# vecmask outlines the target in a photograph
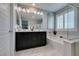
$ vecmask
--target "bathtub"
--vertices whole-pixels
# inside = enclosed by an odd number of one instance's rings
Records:
[[[54,35],[51,33],[49,34],[48,32],[47,37],[47,42],[50,46],[58,51],[58,53],[60,53],[64,56],[79,56],[79,39],[78,38],[72,39],[68,39],[66,36],[66,34],[65,36],[64,34],[62,35],[66,37],[60,38],[60,36],[63,36],[60,34]],[[75,36],[70,36],[70,38],[77,37]]]

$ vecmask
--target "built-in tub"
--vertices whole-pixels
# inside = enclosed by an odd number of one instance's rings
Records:
[[[69,38],[67,37],[65,36],[67,35],[60,35],[62,34],[58,35],[54,35],[50,33],[50,34],[47,35],[48,40],[47,40],[49,45],[51,45],[51,47],[56,49],[57,51],[58,49],[58,53],[59,51],[62,55],[67,56],[79,56],[79,39],[74,37],[78,37],[76,36],[72,36],[72,34]],[[59,36],[64,36],[62,38]]]

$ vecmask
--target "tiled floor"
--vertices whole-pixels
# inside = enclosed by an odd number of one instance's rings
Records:
[[[14,54],[17,56],[62,56],[62,54],[58,51],[55,49],[54,49],[48,45],[44,46],[35,48],[28,49],[19,51]]]

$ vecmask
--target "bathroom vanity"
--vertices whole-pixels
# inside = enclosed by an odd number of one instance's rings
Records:
[[[16,51],[17,51],[30,48],[42,46],[46,45],[46,32],[44,31],[32,31],[30,32],[16,32],[16,42],[15,47]]]

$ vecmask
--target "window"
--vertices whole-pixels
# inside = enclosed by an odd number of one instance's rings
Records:
[[[68,20],[67,22],[68,17],[67,19],[68,14],[66,13],[64,14],[64,18],[65,26],[64,24],[65,28],[66,30],[68,27]]]
[[[62,12],[62,13],[57,15],[56,17],[57,23],[56,21],[57,25],[57,29],[74,29],[75,25],[74,27],[74,10],[73,9],[68,11]]]
[[[62,15],[58,15],[57,18],[57,29],[62,29],[63,27],[63,15],[61,14]]]
[[[72,10],[73,11],[69,11],[68,14],[68,28],[74,28],[74,11]]]

